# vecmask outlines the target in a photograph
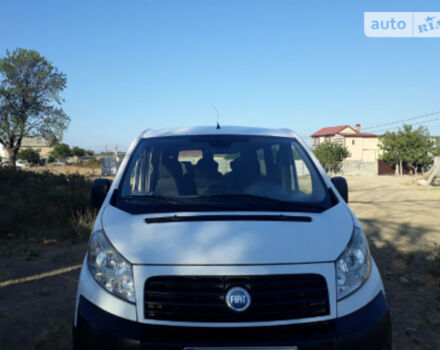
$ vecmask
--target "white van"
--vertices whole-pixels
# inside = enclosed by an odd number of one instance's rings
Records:
[[[391,332],[390,315],[381,278],[359,223],[347,204],[348,190],[346,181],[340,177],[330,179],[308,147],[292,131],[241,127],[199,127],[144,131],[132,144],[112,183],[105,179],[94,180],[92,191],[92,203],[100,207],[81,272],[77,294],[74,323],[74,349],[206,349],[258,349],[274,350],[341,349],[391,350]]]

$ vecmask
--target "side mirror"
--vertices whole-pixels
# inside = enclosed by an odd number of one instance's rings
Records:
[[[331,180],[334,186],[335,186],[339,193],[345,201],[346,202],[348,203],[348,185],[346,179],[343,177],[332,177]]]
[[[109,190],[111,185],[111,181],[107,179],[100,178],[93,181],[91,189],[91,200],[92,206],[96,208],[100,208]]]

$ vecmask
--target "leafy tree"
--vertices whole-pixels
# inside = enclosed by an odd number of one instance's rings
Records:
[[[432,152],[432,155],[435,156],[440,156],[440,136],[437,136],[433,138],[435,139],[434,143],[434,148]]]
[[[30,149],[24,149],[19,151],[17,155],[17,159],[20,159],[26,161],[31,164],[38,164],[40,161],[40,156],[38,152],[34,150],[29,148]]]
[[[50,153],[50,157],[51,157],[57,160],[64,160],[72,155],[72,152],[70,148],[67,144],[61,143],[57,145],[56,145],[52,151]]]
[[[18,48],[12,52],[6,50],[6,56],[0,59],[0,142],[7,150],[11,164],[15,166],[16,157],[21,145],[23,137],[30,136],[40,136],[53,139],[60,139],[70,120],[61,107],[63,100],[59,94],[66,88],[66,76],[36,51]]]
[[[379,138],[379,147],[382,151],[381,158],[394,167],[397,166],[397,170],[400,176],[403,172],[403,164],[405,157],[405,152],[406,148],[403,139],[399,137],[396,132],[387,132]]]
[[[346,147],[340,144],[328,142],[324,142],[316,147],[313,151],[326,171],[335,173],[339,171],[342,165],[344,159],[350,156],[350,152],[348,151]]]
[[[71,153],[72,155],[76,156],[81,157],[85,156],[87,151],[77,146],[76,146],[72,148]]]
[[[382,158],[394,166],[398,165],[399,174],[402,175],[404,165],[405,165],[411,168],[413,173],[416,174],[418,170],[432,163],[432,157],[435,153],[435,143],[430,136],[427,128],[422,126],[421,126],[414,130],[411,125],[404,125],[403,128],[399,128],[398,132],[386,132],[380,139],[379,147],[383,150]]]
[[[432,163],[433,159],[433,152],[435,147],[435,143],[430,136],[429,132],[427,128],[422,126],[414,130],[409,125],[405,125],[401,131],[401,135],[404,137],[408,151],[405,160],[408,165],[412,170],[413,174],[417,174],[418,169],[422,169]]]

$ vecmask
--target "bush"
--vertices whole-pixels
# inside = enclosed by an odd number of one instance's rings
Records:
[[[77,146],[73,147],[71,151],[71,155],[75,156],[82,157],[86,155],[86,150],[83,149]]]
[[[95,168],[101,168],[101,161],[99,160],[95,157],[92,157],[85,162],[83,164],[88,167]]]
[[[29,163],[33,165],[39,164],[41,160],[38,152],[32,149],[22,149],[24,150],[20,150],[17,155],[17,159],[26,161]]]
[[[50,157],[51,157],[59,161],[64,160],[72,155],[70,148],[67,144],[61,143],[63,144],[57,144],[50,153]]]
[[[339,172],[342,165],[342,161],[346,158],[350,156],[350,153],[345,146],[336,143],[324,142],[318,146],[313,150],[316,156],[319,160],[321,164],[327,172],[331,172],[335,173]]]
[[[70,175],[57,175],[48,172],[38,173],[7,168],[0,168],[0,237],[12,232],[15,236],[36,237],[70,238],[79,236],[89,236],[84,232],[90,232],[91,226],[96,213],[90,204],[90,192],[91,182],[86,177],[74,174]]]

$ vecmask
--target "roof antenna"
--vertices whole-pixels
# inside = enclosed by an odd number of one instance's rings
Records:
[[[211,104],[211,105],[216,112],[217,116],[216,129],[220,129],[221,128],[219,122],[219,113],[215,105],[213,104]]]

